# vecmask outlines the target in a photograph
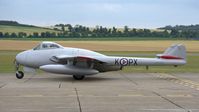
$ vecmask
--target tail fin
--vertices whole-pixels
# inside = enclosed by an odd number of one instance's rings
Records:
[[[186,60],[186,49],[184,45],[180,44],[175,44],[177,45],[173,45],[166,49],[163,54],[157,55],[158,58],[167,59],[181,59]]]

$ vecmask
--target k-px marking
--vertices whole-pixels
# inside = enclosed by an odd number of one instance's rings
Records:
[[[120,66],[118,65],[125,66],[137,66],[138,64],[138,59],[129,58],[131,59],[126,58],[122,58],[120,59],[121,58],[116,58],[115,61],[115,65]]]

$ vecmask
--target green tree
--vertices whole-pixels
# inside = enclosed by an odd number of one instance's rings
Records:
[[[10,36],[13,38],[16,38],[17,36],[17,34],[13,32],[13,34],[12,32]]]
[[[10,37],[10,35],[7,31],[4,35],[4,37]]]
[[[117,36],[117,30],[114,26],[112,29],[112,37]]]
[[[23,38],[27,37],[27,34],[23,32],[19,32],[18,35],[19,38]]]
[[[41,37],[44,38],[46,37],[46,33],[45,32],[41,32]]]
[[[33,32],[33,38],[38,38],[39,36],[38,32]]]
[[[59,33],[58,32],[57,37],[62,38],[64,37],[64,34],[63,33]]]
[[[52,32],[51,35],[51,37],[54,37],[52,38],[56,37],[56,33],[54,32]]]
[[[60,26],[63,33],[65,31],[65,27],[64,24],[60,24]]]
[[[71,24],[66,24],[68,25],[64,25],[68,28],[69,32],[72,32],[73,28]]]
[[[124,26],[123,36],[126,37],[130,36],[129,35],[129,30],[128,26]]]
[[[130,32],[130,36],[135,37],[133,36],[137,36],[137,32],[135,28],[133,28]]]
[[[169,37],[169,32],[166,30],[164,30],[163,35],[163,37]]]
[[[137,29],[137,36],[142,37],[144,37],[144,30],[143,29],[139,29],[138,31]]]
[[[151,31],[148,29],[144,29],[143,32],[143,36],[146,37],[150,37],[151,35]]]
[[[45,31],[45,35],[47,39],[48,38],[52,37],[51,33],[47,31],[46,33]]]
[[[128,33],[129,31],[129,30],[128,26],[124,26],[124,33]]]
[[[0,38],[4,37],[3,36],[3,33],[1,31],[0,33]]]
[[[172,36],[170,37],[175,37],[175,38],[179,36],[179,31],[175,29],[172,29],[170,35]]]

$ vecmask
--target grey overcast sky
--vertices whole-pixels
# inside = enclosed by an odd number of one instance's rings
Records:
[[[47,26],[56,24],[61,23],[67,24],[69,23],[74,25],[79,24],[93,27],[97,25],[100,25],[108,27],[116,26],[117,27],[122,27],[127,24],[129,27],[144,28],[154,28],[161,27],[167,25],[178,25],[199,24],[199,0],[0,0],[0,20],[13,20],[17,21],[21,23],[37,25],[42,26]]]

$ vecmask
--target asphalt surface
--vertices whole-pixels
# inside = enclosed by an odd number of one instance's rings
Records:
[[[88,77],[84,80],[80,81],[73,80],[72,76],[67,76],[61,75],[44,73],[35,75],[27,74],[24,78],[20,80],[16,79],[14,74],[0,74],[0,112],[199,112],[199,74],[189,73],[175,73],[171,74],[159,73],[133,73],[113,72],[111,73],[106,73]]]

